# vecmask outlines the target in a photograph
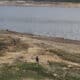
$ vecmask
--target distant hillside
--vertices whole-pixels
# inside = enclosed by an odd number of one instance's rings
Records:
[[[73,2],[77,3],[80,2],[80,0],[7,0],[10,1],[29,1],[42,2]],[[0,0],[1,1],[7,1],[5,0]]]

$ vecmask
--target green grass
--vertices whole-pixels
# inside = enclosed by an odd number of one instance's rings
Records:
[[[6,64],[2,66],[4,67],[0,68],[0,80],[22,80],[24,78],[31,78],[37,80],[41,80],[47,78],[52,78],[53,76],[47,72],[47,70],[43,67],[42,66],[35,63],[29,63],[21,62],[17,62],[19,63],[14,63],[16,64],[9,66],[11,65]]]
[[[77,67],[69,68],[68,69],[67,64],[58,62],[49,62],[49,65],[51,69],[51,71],[54,75],[54,73],[58,75],[55,77],[55,80],[80,80],[80,67],[78,70]],[[65,68],[67,69],[64,69]]]
[[[16,61],[18,62],[16,62],[12,65],[7,64],[3,64],[1,68],[0,66],[0,80],[23,80],[24,78],[28,79],[37,80],[45,80],[46,77],[48,80],[50,79],[53,80],[80,80],[80,69],[77,70],[77,68],[68,68],[66,64],[64,63],[53,62],[49,62],[49,64],[51,71],[47,69],[42,66],[35,63],[31,63]],[[68,69],[63,69],[65,67]],[[53,75],[56,74],[57,74],[57,76]]]

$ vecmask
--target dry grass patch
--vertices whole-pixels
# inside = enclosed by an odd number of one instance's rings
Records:
[[[80,53],[70,53],[70,52],[59,49],[49,49],[48,51],[54,54],[55,54],[61,58],[65,60],[71,61],[76,63],[80,63]]]

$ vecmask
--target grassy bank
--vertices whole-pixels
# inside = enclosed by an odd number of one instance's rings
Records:
[[[54,76],[50,74],[49,74],[45,68],[40,65],[39,65],[35,63],[31,63],[21,62],[17,62],[12,65],[4,64],[0,69],[0,80],[22,80],[26,78],[26,80],[32,79],[33,80],[43,80],[44,79],[45,80],[45,78],[51,78]]]
[[[17,62],[12,65],[7,64],[3,64],[1,68],[0,66],[0,80],[47,80],[45,79],[50,80],[80,80],[80,69],[72,68],[68,68],[66,64],[62,63],[58,63],[50,62],[49,65],[49,67],[50,65],[49,70],[42,66],[35,63],[31,63],[21,62]]]
[[[8,32],[2,31],[0,35],[0,80],[80,80],[80,46],[76,44],[65,43],[56,41],[58,42],[56,42],[48,37],[46,38],[43,36],[24,34],[13,32]],[[39,64],[37,64],[35,58],[37,55],[39,58]]]

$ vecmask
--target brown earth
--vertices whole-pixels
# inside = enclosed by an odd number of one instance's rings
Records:
[[[70,65],[80,67],[80,63],[78,62],[72,61],[71,58],[71,56],[69,60],[68,59],[64,59],[64,58],[56,54],[60,51],[58,50],[63,51],[59,53],[63,53],[64,55],[69,55],[67,54],[66,53],[66,52],[71,54],[72,56],[79,55],[80,57],[80,45],[78,44],[76,44],[74,43],[78,41],[74,41],[70,40],[67,43],[66,40],[62,39],[64,40],[61,40],[57,38],[56,37],[56,41],[54,38],[50,39],[49,37],[41,36],[27,34],[23,34],[14,32],[6,32],[8,33],[4,33],[0,34],[0,42],[5,42],[6,46],[6,49],[4,48],[3,47],[1,51],[0,49],[0,54],[4,54],[2,55],[0,55],[0,64],[4,63],[8,63],[12,64],[13,62],[17,60],[21,60],[27,62],[31,62],[35,63],[36,62],[35,57],[38,56],[39,56],[40,62],[40,64],[44,65],[48,65],[48,62],[58,62],[67,63],[65,64]],[[14,42],[12,42],[14,39],[15,41],[16,43],[14,45]],[[74,58],[77,58],[73,60],[75,60],[78,58],[76,57]],[[20,41],[16,42],[17,40],[18,40]],[[70,43],[72,41],[71,45]],[[64,53],[62,52],[64,51]]]

